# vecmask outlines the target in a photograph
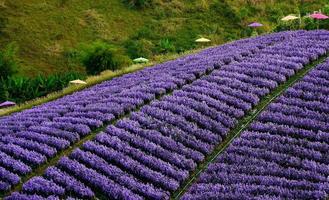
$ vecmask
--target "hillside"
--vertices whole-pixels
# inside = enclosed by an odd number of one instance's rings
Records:
[[[329,192],[328,168],[329,130],[329,108],[328,104],[329,86],[329,31],[322,30],[310,31],[300,30],[275,33],[234,41],[127,74],[26,110],[0,118],[0,197],[5,200],[32,199],[69,199],[160,200],[239,199],[327,199]]]
[[[140,9],[131,8],[121,0],[56,0],[52,1],[38,0],[0,0],[0,48],[11,42],[16,42],[20,49],[19,56],[21,63],[19,70],[19,75],[28,76],[33,76],[40,73],[46,74],[71,70],[84,70],[80,67],[69,63],[66,53],[73,48],[77,48],[82,43],[89,43],[96,40],[104,40],[126,50],[131,57],[138,55],[138,50],[143,49],[142,53],[151,55],[170,51],[179,52],[194,48],[194,41],[197,37],[202,36],[210,38],[214,44],[218,44],[250,35],[250,30],[245,28],[249,22],[257,20],[267,25],[259,32],[271,31],[276,24],[277,19],[287,14],[294,13],[301,9],[303,13],[319,9],[325,5],[326,0],[306,1],[289,0],[275,1],[263,1],[229,0],[192,0],[174,0],[170,1],[160,0],[155,0],[152,6]]]

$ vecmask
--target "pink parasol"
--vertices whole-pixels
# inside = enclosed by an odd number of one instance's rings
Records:
[[[263,26],[263,24],[256,22],[254,22],[248,25],[250,27],[259,27]]]
[[[323,14],[319,13],[315,13],[310,15],[311,18],[320,20],[323,19],[328,19],[329,17]]]
[[[323,14],[319,13],[313,13],[315,14],[311,14],[310,17],[317,20],[320,20],[328,19],[329,17]],[[319,29],[319,21],[318,21],[317,25],[317,29]]]
[[[6,101],[0,104],[0,108],[2,108],[14,106],[17,104],[15,103],[10,101]]]

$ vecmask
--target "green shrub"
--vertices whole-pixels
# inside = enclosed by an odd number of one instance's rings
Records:
[[[192,49],[196,47],[195,39],[197,39],[198,35],[202,34],[203,33],[199,32],[200,28],[197,24],[197,22],[193,23],[187,24],[175,33],[174,33],[176,37],[174,38],[174,42],[175,50],[177,53],[184,52],[184,51]]]
[[[135,8],[144,8],[149,6],[152,5],[153,1],[154,0],[124,0],[122,1],[130,7]]]
[[[253,15],[252,14],[250,10],[246,7],[242,7],[237,11],[236,15],[237,13],[237,17],[238,17],[242,20],[246,20],[248,17],[249,16]]]
[[[115,47],[107,43],[98,41],[83,47],[81,52],[80,53],[80,58],[82,63],[86,68],[87,73],[93,75],[98,74],[103,71],[106,70],[113,70],[111,71],[117,70],[121,68],[126,65],[129,65],[132,61],[126,56],[122,50]]]
[[[283,10],[278,6],[277,7],[270,5],[266,5],[265,8],[266,14],[267,12],[268,20],[271,22],[275,23],[282,17],[280,16],[284,16]]]
[[[6,85],[2,83],[5,81],[1,80],[0,81],[0,102],[6,101],[8,99],[9,95],[7,89],[6,90]]]
[[[11,77],[5,80],[0,81],[0,101],[11,100],[19,103],[40,97],[44,96],[52,92],[57,91],[62,89],[68,85],[69,81],[77,79],[85,79],[85,75],[79,73],[73,72],[69,72],[62,74],[56,74],[48,76],[44,76],[40,75],[34,78],[18,77]]]
[[[329,28],[329,20],[322,20],[320,28],[328,30]],[[325,5],[323,9],[323,13],[327,15],[329,15],[329,4],[327,5]]]
[[[130,40],[126,42],[125,46],[127,50],[128,55],[132,58],[144,57],[149,58],[153,56],[154,46],[154,44],[150,41],[145,39],[142,39],[138,40]]]
[[[295,19],[297,20],[287,21],[286,22],[284,21],[278,20],[277,24],[274,30],[275,32],[289,30],[296,30],[301,28],[300,21],[299,19]]]
[[[161,39],[158,44],[157,49],[158,52],[161,53],[175,52],[175,47],[171,40],[167,39]]]
[[[317,29],[318,24],[316,23],[320,23],[315,20],[309,17],[303,17],[302,20],[303,28],[307,30],[312,30]]]
[[[329,15],[329,4],[328,4],[324,6],[323,9],[324,14]]]
[[[14,74],[15,74],[17,69],[19,65],[18,60],[16,56],[18,49],[17,45],[14,43],[12,43],[8,45],[7,46],[3,51],[0,51],[0,79],[6,79],[10,77]]]

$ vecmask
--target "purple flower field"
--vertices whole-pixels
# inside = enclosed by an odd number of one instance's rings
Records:
[[[219,146],[242,119],[256,107],[260,101],[302,69],[326,55],[329,49],[329,31],[289,31],[240,40],[148,68],[140,71],[107,81],[90,88],[42,105],[24,111],[0,118],[0,193],[7,199],[170,199],[191,176],[192,172]],[[181,199],[326,199],[329,188],[329,59],[316,67],[267,107],[240,137],[236,138],[223,153],[219,155],[185,192]],[[48,164],[60,153],[65,151],[90,134],[94,136],[59,159],[55,165]],[[22,188],[15,188],[18,184],[22,184]],[[27,175],[32,177],[25,182]]]
[[[300,81],[287,91],[267,108],[250,126],[240,137],[235,140],[199,178],[182,199],[298,199],[325,199],[329,191],[329,108],[329,58],[324,64],[320,64]]]

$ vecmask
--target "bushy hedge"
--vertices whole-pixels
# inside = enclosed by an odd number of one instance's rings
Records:
[[[113,70],[111,71],[117,70],[123,67],[123,66],[127,66],[132,63],[128,56],[126,56],[122,49],[120,49],[109,44],[105,42],[99,41],[93,43],[88,45],[84,45],[82,48],[79,56],[82,63],[86,68],[86,71],[88,74],[95,75],[105,70]]]
[[[4,101],[9,100],[19,103],[47,95],[49,93],[60,90],[68,85],[69,81],[77,79],[84,79],[85,75],[79,73],[73,72],[70,72],[62,74],[56,74],[48,76],[42,76],[40,75],[34,78],[18,77],[10,77],[6,79],[0,79],[0,102]]]

